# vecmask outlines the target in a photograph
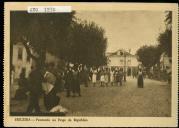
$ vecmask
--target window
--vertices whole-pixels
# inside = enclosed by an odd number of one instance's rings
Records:
[[[22,56],[23,50],[24,49],[20,48],[18,50],[18,60],[22,60]]]
[[[131,65],[131,60],[128,60],[127,63],[129,65]]]

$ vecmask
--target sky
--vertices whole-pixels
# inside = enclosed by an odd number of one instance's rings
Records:
[[[119,49],[123,49],[127,50],[131,49],[131,53],[134,54],[136,53],[137,49],[144,45],[153,45],[157,44],[157,38],[160,32],[164,31],[165,29],[164,19],[165,17],[165,13],[161,11],[117,11],[113,12],[101,11],[79,11],[77,12],[76,13],[76,17],[82,20],[92,21],[99,25],[100,26],[105,30],[105,36],[106,36],[108,40],[107,51],[105,52],[114,52],[118,50]]]

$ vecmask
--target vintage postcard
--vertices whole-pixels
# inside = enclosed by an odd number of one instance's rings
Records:
[[[71,3],[49,2],[6,2],[4,10],[4,105],[4,126],[27,127],[110,127],[177,127],[178,109],[178,60],[178,5],[167,3],[98,3]]]

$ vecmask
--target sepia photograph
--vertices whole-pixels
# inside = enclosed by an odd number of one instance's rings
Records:
[[[9,15],[9,85],[7,92],[9,95],[9,116],[15,117],[22,116],[27,116],[32,117],[37,116],[44,117],[161,117],[172,118],[172,89],[177,81],[173,81],[173,66],[175,61],[173,60],[174,52],[172,49],[173,42],[172,38],[176,35],[173,32],[173,15],[173,10],[110,10],[106,9],[100,10],[80,10],[76,9],[72,7],[71,12],[46,12],[44,13],[36,11],[30,13],[26,10],[10,10]]]

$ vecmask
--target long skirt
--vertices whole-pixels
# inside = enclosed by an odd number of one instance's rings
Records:
[[[114,75],[112,73],[110,76],[110,82],[114,82]]]
[[[138,80],[138,86],[139,88],[143,88],[143,76],[141,75],[139,75]]]
[[[105,81],[103,82],[108,83],[109,79],[108,81],[108,75],[105,75],[104,78]]]
[[[94,74],[92,76],[92,82],[95,83],[96,83],[96,80],[97,76],[98,75]]]
[[[102,82],[106,81],[105,80],[104,75],[101,75],[100,80]]]

